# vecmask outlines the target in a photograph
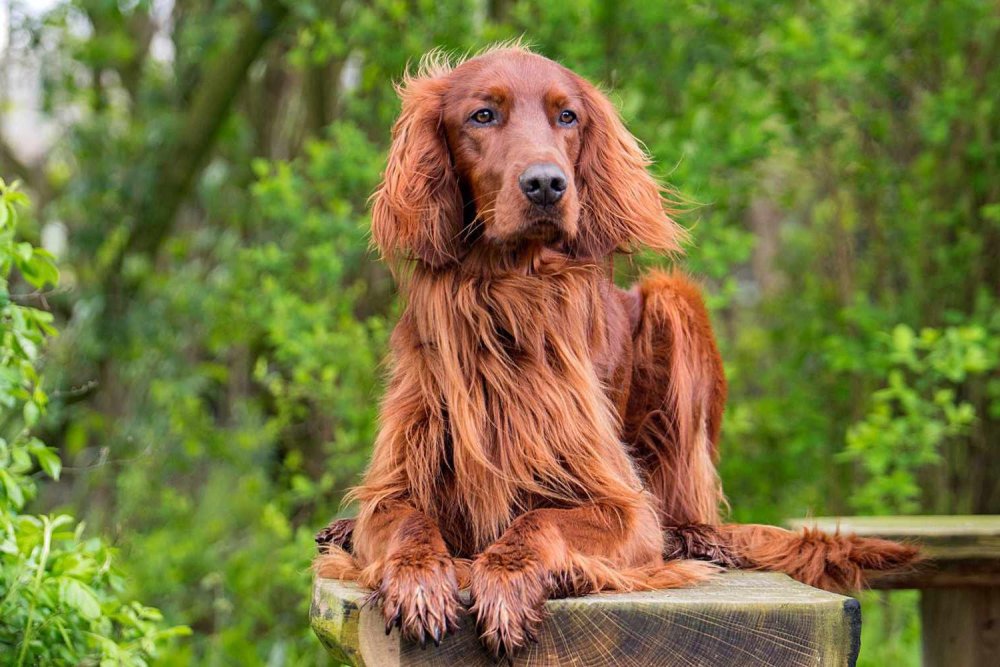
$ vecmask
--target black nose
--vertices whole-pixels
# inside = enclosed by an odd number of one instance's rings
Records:
[[[550,163],[540,163],[529,166],[519,177],[519,184],[522,191],[531,202],[541,206],[546,206],[556,203],[563,195],[567,187],[567,180],[565,174],[557,165]]]

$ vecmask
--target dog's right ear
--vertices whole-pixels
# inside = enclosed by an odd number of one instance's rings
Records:
[[[393,128],[393,138],[382,182],[373,196],[372,221],[373,242],[384,258],[390,261],[412,259],[434,267],[440,267],[457,260],[463,216],[463,201],[458,181],[446,142],[442,116],[443,98],[447,85],[447,76],[406,77],[398,89],[402,102],[402,111]]]

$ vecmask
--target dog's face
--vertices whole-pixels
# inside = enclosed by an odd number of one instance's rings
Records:
[[[480,236],[483,242],[509,247],[524,241],[559,243],[576,239],[580,208],[575,175],[582,144],[582,128],[588,121],[581,91],[571,74],[553,62],[531,54],[519,53],[515,57],[491,54],[463,64],[453,72],[454,81],[443,97],[443,120],[449,151],[466,199],[465,205],[472,225],[465,232],[470,241]]]
[[[394,129],[392,145],[383,181],[374,197],[372,228],[374,241],[385,256],[411,259],[437,269],[462,262],[476,244],[491,252],[506,252],[526,244],[543,244],[580,259],[603,259],[618,251],[628,251],[642,245],[675,252],[682,233],[665,211],[661,186],[647,173],[648,159],[619,118],[612,104],[590,83],[557,63],[518,47],[488,51],[453,68],[432,60],[424,63],[418,76],[406,79],[400,87],[403,109]]]

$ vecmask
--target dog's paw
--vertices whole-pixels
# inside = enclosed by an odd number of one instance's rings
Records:
[[[329,545],[336,546],[351,554],[353,546],[352,542],[354,529],[356,520],[352,518],[338,519],[333,521],[323,529],[316,534],[315,539],[319,552],[323,553]]]
[[[748,565],[727,543],[724,536],[714,526],[707,524],[685,524],[664,528],[664,551],[663,555],[666,560],[686,560],[690,559],[706,561],[728,568],[744,567]]]
[[[498,658],[512,655],[530,641],[537,641],[537,634],[543,619],[543,608],[552,588],[552,577],[529,550],[519,547],[494,545],[473,562],[471,570],[471,594],[473,602],[470,612],[475,615],[480,638],[485,647]]]
[[[447,556],[423,550],[392,556],[386,563],[380,586],[372,593],[372,600],[382,605],[386,634],[390,633],[393,626],[398,627],[404,637],[425,646],[427,641],[432,641],[437,646],[446,634],[458,628],[460,604],[454,562]]]

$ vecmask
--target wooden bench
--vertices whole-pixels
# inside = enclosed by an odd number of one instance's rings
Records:
[[[857,600],[807,587],[779,573],[728,572],[711,582],[688,589],[620,594],[601,594],[547,602],[547,617],[537,642],[516,655],[513,664],[539,666],[593,665],[676,666],[717,665],[728,667],[854,666],[860,645],[860,608]],[[445,639],[438,649],[431,645],[423,650],[416,644],[401,639],[396,629],[387,637],[379,608],[362,605],[368,592],[354,585],[332,580],[315,580],[311,611],[312,627],[333,658],[345,664],[374,667],[459,665],[465,667],[495,664],[478,642],[473,622],[466,616],[459,631]]]
[[[976,516],[902,516],[799,519],[789,522],[791,527],[816,526],[825,531],[840,530],[847,533],[913,542],[921,545],[925,560],[912,571],[878,577],[871,582],[873,589],[917,589],[921,591],[922,651],[924,667],[1000,667],[1000,515],[980,515]]]

